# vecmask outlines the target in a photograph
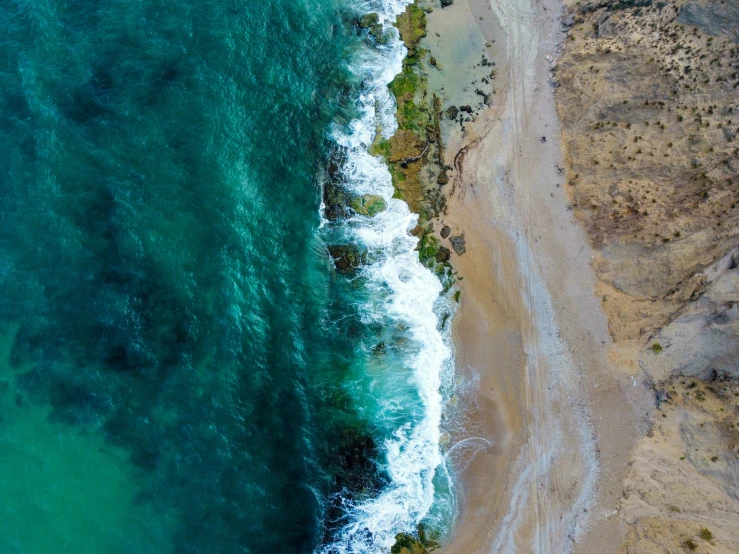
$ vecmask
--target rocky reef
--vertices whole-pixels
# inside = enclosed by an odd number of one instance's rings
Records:
[[[391,138],[384,138],[380,130],[369,150],[371,154],[383,157],[391,174],[395,198],[405,200],[411,211],[419,215],[418,224],[411,232],[419,238],[419,259],[441,279],[447,291],[454,281],[454,271],[449,263],[450,253],[433,234],[432,222],[445,208],[445,198],[441,191],[443,186],[450,181],[446,171],[452,168],[444,166],[444,152],[439,121],[442,116],[440,98],[430,93],[425,72],[435,62],[428,52],[420,46],[421,39],[426,36],[426,11],[416,1],[399,15],[395,24],[408,51],[401,71],[388,86],[396,100],[398,128]],[[357,196],[347,191],[342,185],[340,171],[343,159],[342,152],[335,152],[328,169],[328,178],[323,190],[324,214],[329,221],[344,219],[356,214],[371,218],[387,207],[382,197],[371,195]],[[353,273],[362,262],[362,255],[348,244],[330,247],[330,253],[338,272],[348,275]],[[377,13],[369,13],[355,20],[356,28],[374,44],[383,44],[387,39],[387,32],[383,30]]]
[[[396,24],[401,38],[408,51],[401,71],[388,86],[396,100],[398,128],[390,139],[383,139],[380,133],[369,151],[374,154],[383,156],[391,173],[396,198],[405,200],[411,210],[419,215],[418,225],[412,232],[421,239],[419,243],[419,256],[421,261],[441,278],[447,288],[453,283],[453,271],[449,262],[449,250],[442,246],[433,234],[432,220],[442,212],[445,206],[445,198],[441,191],[442,187],[449,182],[444,163],[444,149],[439,122],[442,116],[440,99],[437,95],[430,93],[425,71],[436,62],[420,44],[422,38],[426,37],[426,11],[416,2],[409,5],[398,18]],[[430,178],[422,169],[429,169]]]

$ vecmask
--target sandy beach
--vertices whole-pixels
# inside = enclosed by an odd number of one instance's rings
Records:
[[[565,195],[560,130],[550,80],[550,63],[561,49],[560,5],[557,1],[533,2],[457,0],[452,6],[429,14],[426,45],[445,71],[429,81],[446,95],[444,104],[461,101],[476,85],[476,64],[483,51],[495,64],[493,104],[462,129],[453,121],[442,126],[447,142],[447,164],[453,167],[447,213],[439,220],[456,234],[465,233],[466,253],[451,260],[460,275],[461,307],[453,322],[458,371],[475,386],[463,396],[466,426],[454,440],[463,445],[453,456],[463,473],[460,514],[452,542],[443,549],[443,553],[504,552],[616,552],[621,532],[614,516],[630,451],[645,428],[649,402],[640,378],[611,366],[608,354],[611,341],[596,290],[586,234],[576,222]],[[482,52],[466,53],[483,44]]]

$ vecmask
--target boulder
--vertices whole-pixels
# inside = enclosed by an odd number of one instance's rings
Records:
[[[450,6],[453,4],[453,0],[441,0],[441,4],[442,8]]]
[[[467,113],[472,114],[473,112],[473,111],[470,105],[462,105],[464,106],[460,106],[460,110]]]
[[[446,226],[443,226],[440,232],[440,234],[442,238],[446,238],[449,236],[451,231],[450,227]]]
[[[453,105],[446,109],[446,114],[448,118],[448,119],[452,120],[456,119],[457,115],[458,115],[459,111],[457,107]]]
[[[436,262],[442,263],[447,261],[451,258],[451,253],[449,249],[443,246],[440,246],[438,251],[436,255]]]
[[[441,185],[445,185],[449,182],[449,178],[445,169],[443,168],[442,168],[437,178],[437,184]]]
[[[381,196],[377,195],[366,194],[355,198],[351,201],[350,206],[355,212],[363,216],[372,217],[386,209],[386,202]]]
[[[453,248],[457,255],[462,256],[466,251],[466,247],[465,242],[464,235],[457,236],[452,236],[449,240]]]

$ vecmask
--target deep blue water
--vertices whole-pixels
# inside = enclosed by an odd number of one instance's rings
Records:
[[[352,548],[357,536],[370,552],[377,533],[365,524],[346,532],[354,508],[395,487],[390,442],[424,420],[429,403],[410,361],[434,336],[437,321],[414,327],[390,308],[398,291],[367,274],[350,280],[334,271],[324,243],[345,230],[321,226],[321,184],[338,132],[364,113],[359,97],[364,76],[354,66],[369,47],[352,22],[361,8],[343,0],[155,0],[140,2],[116,0],[0,1],[0,385],[0,551],[9,553],[106,552],[312,552],[345,537],[338,549]],[[402,377],[400,390],[392,380],[383,384],[409,399],[390,415],[377,397],[388,367]],[[392,534],[424,518],[430,499],[417,512],[398,514],[386,531]],[[403,343],[379,360],[376,345],[382,340]],[[409,480],[422,471],[411,467]]]

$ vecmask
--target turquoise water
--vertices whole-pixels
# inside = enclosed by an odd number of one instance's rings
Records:
[[[375,49],[352,22],[369,7],[380,11],[387,25],[404,3],[353,4],[347,0],[189,1],[0,1],[0,290],[0,551],[12,553],[161,552],[386,552],[394,534],[428,521],[443,533],[450,520],[452,497],[438,446],[438,430],[450,357],[438,314],[449,308],[434,277],[419,265],[408,229],[416,222],[403,203],[394,199],[385,166],[365,153],[377,122],[392,133],[392,101],[384,86],[398,69],[403,50],[396,41]],[[386,195],[389,210],[371,221],[359,216],[327,223],[321,213],[321,193],[330,159],[340,160],[341,187]],[[350,242],[369,252],[368,265],[351,278],[334,272],[325,244]]]

